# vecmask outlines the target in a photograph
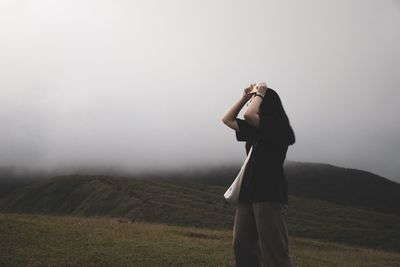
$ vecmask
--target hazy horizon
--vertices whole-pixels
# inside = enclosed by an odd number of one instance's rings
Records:
[[[326,163],[343,167],[365,170],[400,183],[400,115],[398,108],[400,77],[400,0],[302,1],[162,1],[158,0],[134,1],[119,0],[111,1],[76,0],[62,1],[30,0],[0,1],[0,91],[0,122],[4,130],[0,137],[0,167],[11,165],[50,170],[72,166],[115,166],[127,170],[144,170],[208,165],[217,166],[244,160],[244,143],[236,141],[234,131],[221,122],[222,115],[237,101],[248,84],[264,81],[279,94],[296,135],[296,143],[288,149],[287,160]]]

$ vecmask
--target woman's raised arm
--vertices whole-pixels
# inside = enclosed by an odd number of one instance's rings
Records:
[[[225,124],[229,127],[237,131],[239,130],[239,128],[236,119],[240,111],[246,103],[251,97],[250,91],[252,90],[253,86],[255,86],[256,85],[252,84],[247,88],[245,88],[242,96],[237,100],[235,104],[228,109],[223,116],[221,120]]]

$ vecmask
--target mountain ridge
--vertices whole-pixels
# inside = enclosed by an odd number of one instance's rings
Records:
[[[59,215],[124,217],[131,221],[157,222],[165,224],[200,227],[215,229],[232,229],[235,207],[227,203],[223,197],[226,187],[185,182],[162,181],[131,178],[127,177],[87,176],[72,175],[55,177],[19,188],[0,199],[0,212],[43,214]],[[289,195],[289,202],[288,221],[290,234],[302,237],[314,238],[367,247],[399,251],[400,247],[400,216],[340,205],[326,201],[305,198]]]
[[[284,165],[284,171],[288,181],[288,192],[290,195],[328,201],[342,205],[352,206],[375,211],[400,215],[400,184],[384,177],[375,174],[370,172],[353,168],[345,168],[325,163],[321,163],[290,161],[286,161]],[[105,172],[104,175],[134,177],[138,179],[150,180],[182,182],[191,182],[209,185],[213,185],[229,187],[238,173],[240,168],[240,164],[232,164],[213,167],[206,166],[179,170],[160,172],[162,171],[152,171],[140,172],[132,174],[116,171]],[[52,176],[50,172],[40,172],[31,174],[27,171],[22,172],[23,175],[17,175],[9,168],[5,171],[0,166],[0,198],[8,193],[13,191],[18,188]],[[85,173],[96,173],[96,169],[86,169]],[[102,170],[98,170],[97,173],[102,173]]]

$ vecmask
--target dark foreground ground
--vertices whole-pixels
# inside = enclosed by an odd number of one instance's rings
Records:
[[[0,218],[0,266],[233,266],[233,257],[231,244],[232,234],[231,230],[201,228],[197,227],[167,225],[158,223],[130,222],[125,218],[65,216],[33,215],[9,213],[1,213]],[[290,236],[289,241],[289,249],[294,265],[303,267],[338,266],[344,267],[393,266],[399,266],[400,258],[400,253],[374,249],[363,248],[326,241]]]

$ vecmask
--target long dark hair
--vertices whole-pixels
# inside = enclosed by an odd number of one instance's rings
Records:
[[[267,116],[271,116],[274,118],[279,131],[279,135],[278,138],[283,142],[288,145],[293,145],[296,140],[295,134],[290,124],[290,122],[282,104],[281,100],[277,92],[271,88],[268,87],[265,95],[260,107],[260,111],[263,115]]]

